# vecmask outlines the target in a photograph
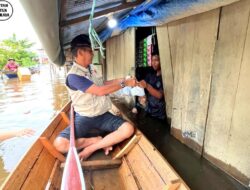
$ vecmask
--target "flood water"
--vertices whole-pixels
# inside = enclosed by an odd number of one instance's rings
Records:
[[[36,133],[30,137],[25,136],[21,137],[17,137],[0,142],[0,187],[9,172],[14,169],[18,162],[32,144],[40,135],[45,129],[53,118],[68,101],[69,97],[66,89],[64,85],[65,77],[65,73],[63,67],[61,70],[57,69],[53,70],[56,72],[51,72],[49,65],[42,65],[40,74],[33,74],[30,81],[21,82],[16,79],[0,79],[0,133],[3,131],[17,130],[27,128],[33,129]]]

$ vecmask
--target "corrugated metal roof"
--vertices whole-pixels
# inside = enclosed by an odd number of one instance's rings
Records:
[[[93,0],[25,0],[20,0],[20,1],[27,13],[34,28],[43,46],[51,61],[59,65],[64,65],[64,57],[63,48],[67,48],[70,41],[76,36],[83,33],[87,34],[89,26],[89,21],[88,21],[92,6]],[[95,12],[94,16],[93,25],[98,33],[103,30],[107,27],[107,22],[108,20],[106,16],[112,12],[116,18],[120,19],[126,16],[131,10],[135,6],[139,4],[145,0],[96,0]]]
[[[130,27],[153,26],[164,24],[171,21],[206,11],[225,5],[232,3],[240,0],[96,0],[95,12],[94,17],[93,24],[95,28],[102,40],[105,40],[112,36],[113,30],[107,28],[107,16],[111,13],[120,20],[116,29],[116,33],[125,30]],[[92,6],[93,0],[20,0],[29,17],[42,44],[51,61],[59,65],[64,65],[64,55],[63,48],[68,48],[69,42],[76,36],[83,33],[88,34],[89,22],[88,21]]]
[[[68,20],[76,18],[83,16],[89,15],[91,10],[93,1],[91,0],[77,0],[73,1],[71,0],[66,2],[66,20]],[[97,0],[96,2],[95,11],[97,12],[111,8],[115,7],[122,4],[124,1],[120,0],[111,0],[113,1],[107,0]]]
[[[83,33],[86,34],[88,33],[89,25],[89,20],[87,20],[76,24],[67,26],[62,28],[61,31],[62,43],[65,48],[69,47],[67,46],[74,37],[78,35]],[[103,30],[107,27],[108,18],[105,16],[100,16],[102,17],[95,18],[93,21],[93,25],[97,33]],[[126,16],[132,9],[130,8],[120,11],[116,11],[118,12],[114,13],[113,17],[119,20]]]

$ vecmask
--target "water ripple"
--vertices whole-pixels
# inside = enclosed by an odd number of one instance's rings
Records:
[[[21,82],[15,79],[14,80],[0,79],[0,131],[13,130],[28,128],[35,130],[35,135],[31,137],[23,137],[13,138],[0,143],[0,184],[6,176],[8,172],[12,171],[20,159],[32,144],[40,135],[53,117],[65,104],[69,99],[68,94],[64,85],[65,78],[65,74],[64,70],[58,71],[52,78],[49,71],[49,66],[42,66],[40,74],[32,75],[31,81]]]

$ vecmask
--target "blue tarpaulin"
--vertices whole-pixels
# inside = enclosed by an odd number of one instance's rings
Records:
[[[118,22],[118,27],[114,30],[121,32],[131,27],[139,27],[158,26],[164,24],[168,22],[175,17],[188,11],[192,11],[195,13],[200,13],[198,7],[204,7],[208,6],[216,8],[221,4],[230,3],[230,0],[226,1],[226,0],[173,0],[150,0],[152,1],[147,1],[142,4],[134,9],[124,18]],[[108,28],[100,33],[100,38],[104,41],[111,37],[113,32],[113,29]]]

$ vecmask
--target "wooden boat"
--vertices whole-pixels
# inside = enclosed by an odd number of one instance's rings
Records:
[[[31,78],[31,73],[29,69],[28,68],[24,68],[23,66],[23,68],[19,67],[18,70],[17,74],[20,81],[29,81]]]
[[[184,190],[189,189],[187,185],[155,148],[140,131],[136,131],[135,135],[115,148],[112,156],[105,156],[103,151],[98,151],[86,161],[82,162],[81,163],[84,173],[86,189],[93,189],[97,190],[101,189],[116,190],[125,189],[130,190],[145,189]],[[32,146],[24,156],[12,173],[10,173],[0,189],[7,190],[13,190],[22,189],[27,190],[38,189],[60,189],[60,186],[62,178],[63,167],[65,159],[63,155],[56,151],[52,144],[53,141],[60,131],[64,129],[69,123],[68,114],[70,107],[70,103],[68,103],[52,121],[45,130],[40,137]]]
[[[17,72],[9,71],[2,71],[4,75],[5,74],[9,79],[15,78],[19,77],[17,76]]]

